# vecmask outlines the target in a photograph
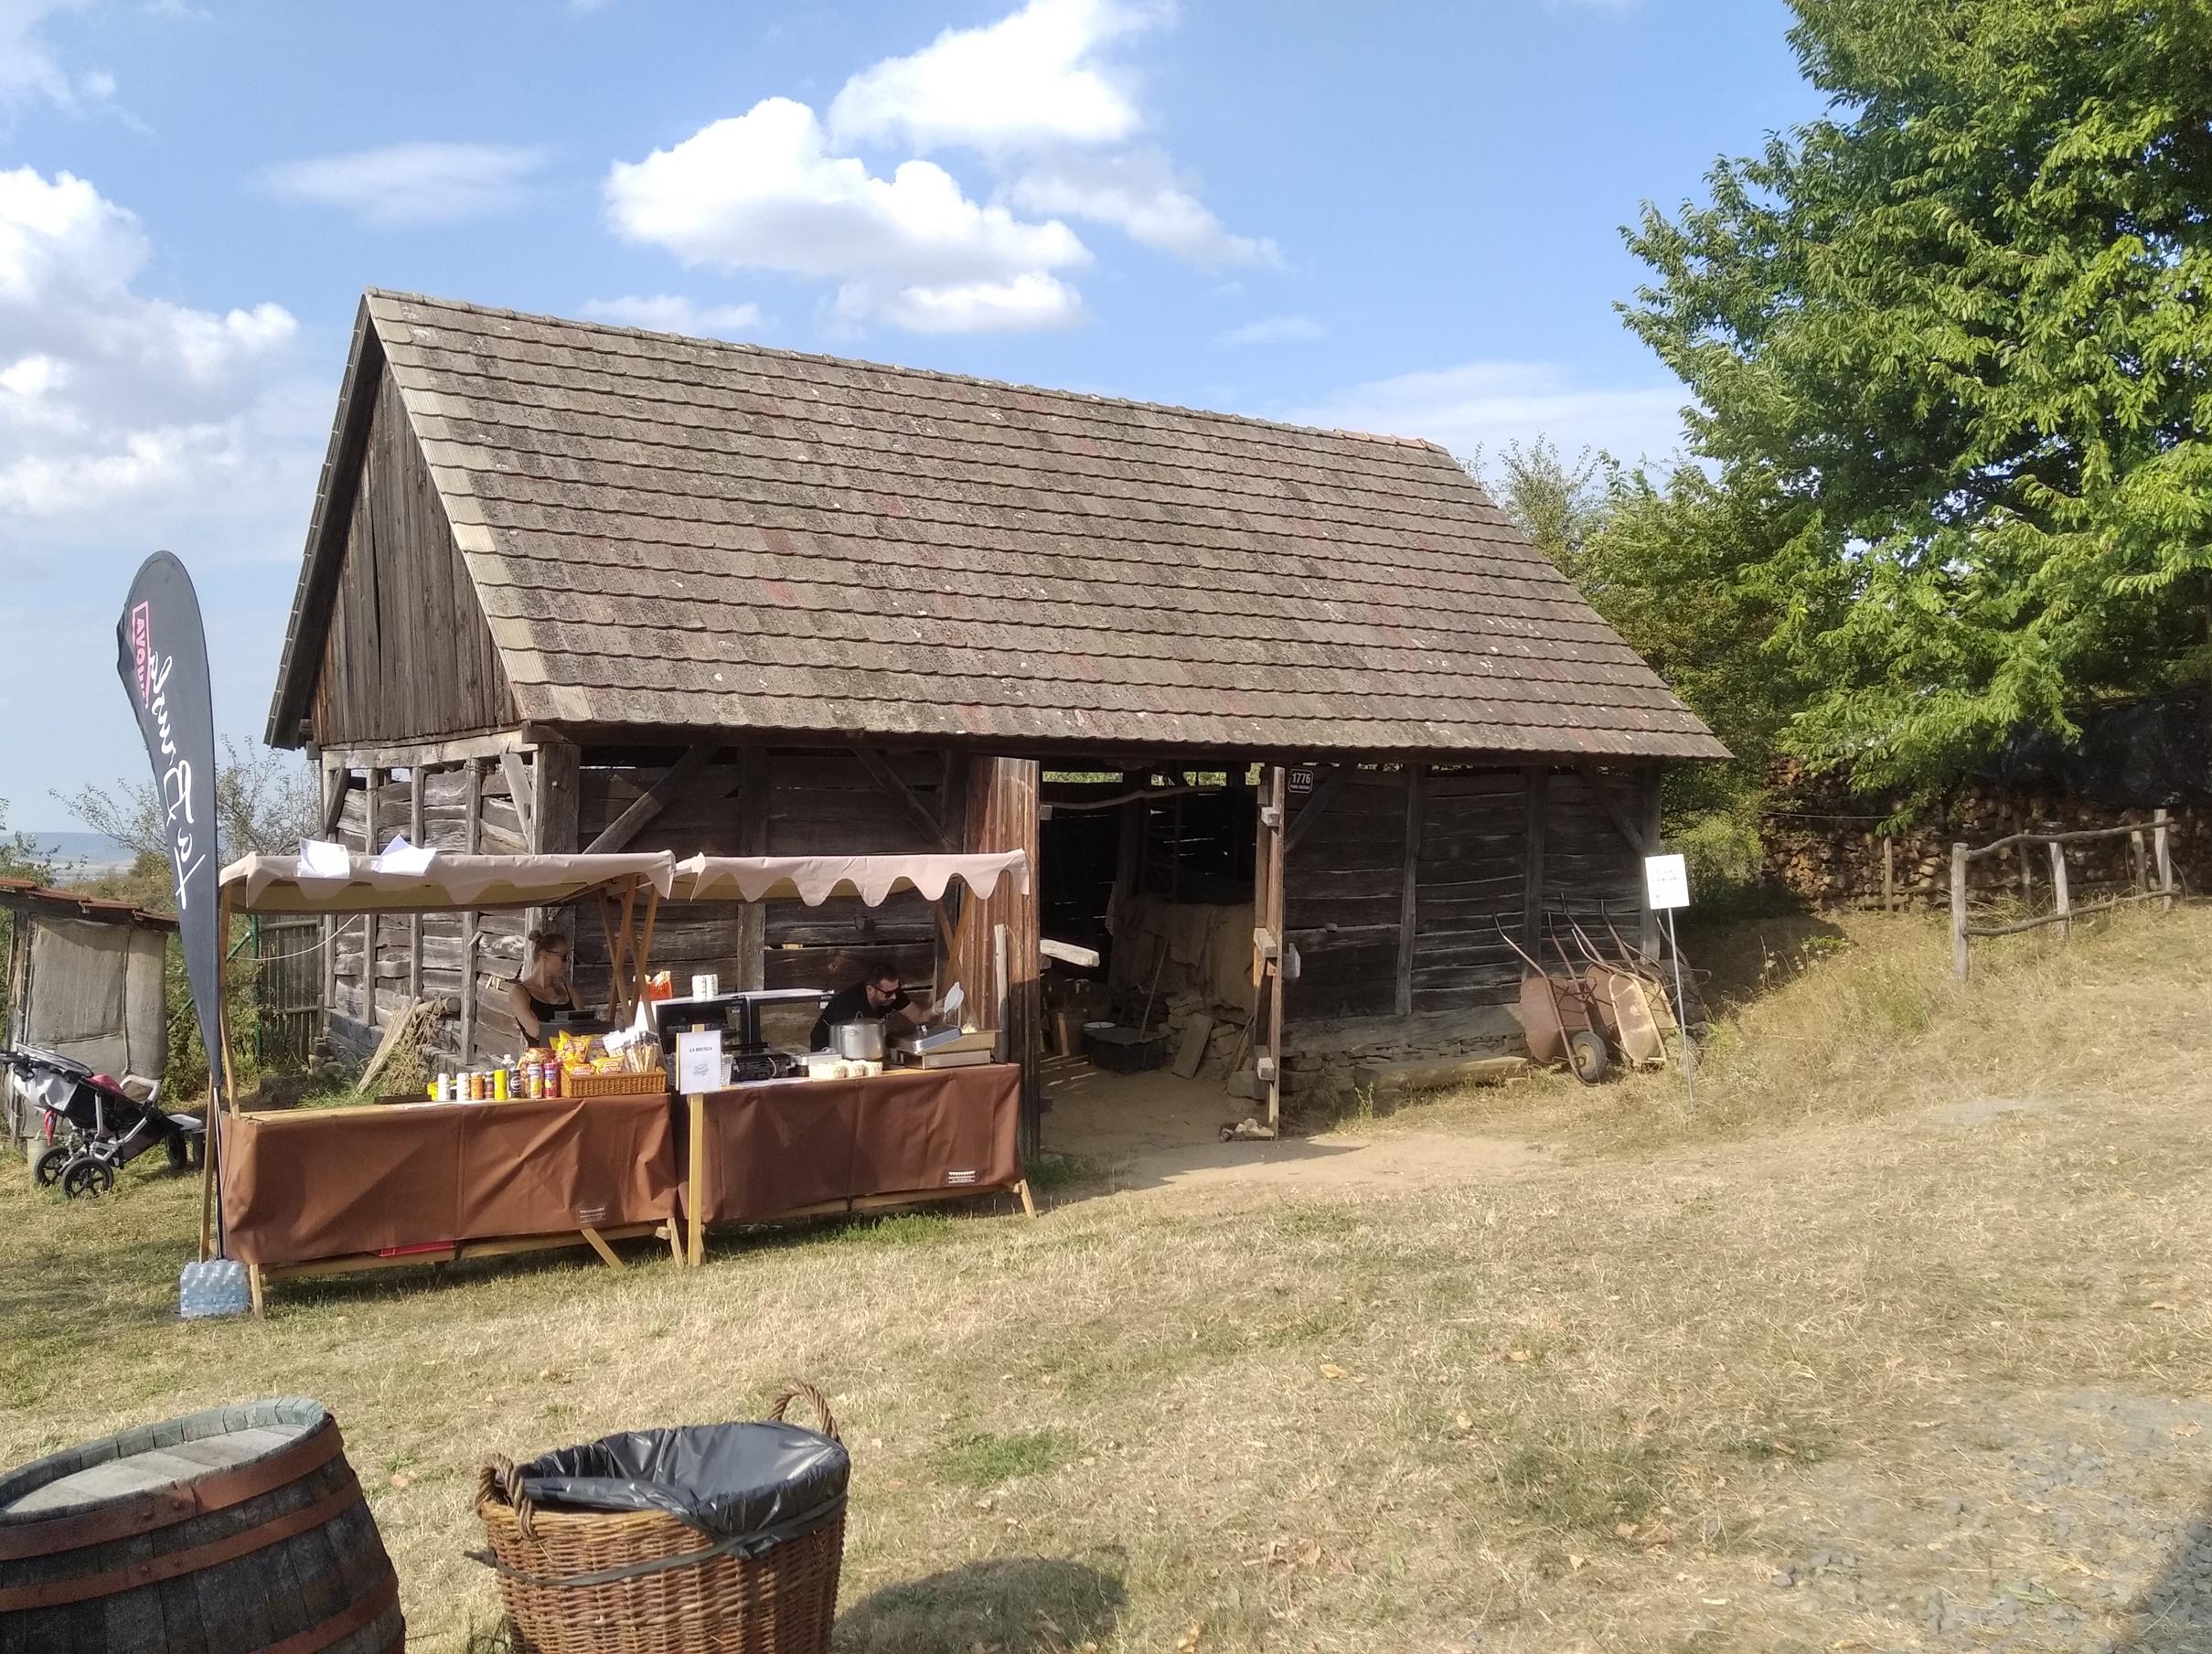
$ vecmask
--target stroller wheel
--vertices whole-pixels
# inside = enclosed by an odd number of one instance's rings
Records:
[[[65,1196],[73,1199],[82,1195],[96,1197],[109,1192],[114,1187],[116,1174],[113,1167],[103,1161],[88,1158],[78,1158],[70,1163],[62,1172],[62,1186]]]
[[[1568,1066],[1576,1080],[1585,1085],[1595,1085],[1606,1079],[1610,1064],[1610,1058],[1604,1041],[1594,1030],[1581,1030],[1571,1034],[1568,1042]]]
[[[56,1144],[46,1148],[37,1156],[33,1165],[34,1180],[39,1188],[50,1188],[60,1179],[64,1167],[76,1151],[72,1147],[65,1144]]]

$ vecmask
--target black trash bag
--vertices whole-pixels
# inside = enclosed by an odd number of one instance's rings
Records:
[[[803,1534],[837,1514],[846,1500],[850,1465],[846,1447],[830,1436],[790,1424],[762,1422],[683,1426],[619,1433],[589,1444],[555,1449],[518,1467],[523,1493],[533,1504],[567,1509],[616,1511],[660,1510],[675,1516],[741,1555],[757,1556],[777,1543]]]

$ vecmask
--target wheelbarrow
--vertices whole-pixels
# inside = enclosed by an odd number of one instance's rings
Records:
[[[1573,973],[1555,977],[1508,934],[1502,921],[1494,921],[1501,938],[1527,967],[1521,985],[1522,1021],[1532,1058],[1542,1062],[1562,1062],[1580,1083],[1599,1084],[1609,1072],[1611,1057],[1601,1030],[1602,1022],[1587,980]]]
[[[1608,1042],[1636,1069],[1664,1068],[1667,1059],[1659,1018],[1649,990],[1657,987],[1635,966],[1624,944],[1620,957],[1608,957],[1570,913],[1566,921],[1571,936],[1587,963],[1582,977]],[[1666,999],[1661,987],[1659,1004],[1663,1007]]]

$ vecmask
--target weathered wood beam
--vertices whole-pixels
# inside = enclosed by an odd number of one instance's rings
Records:
[[[497,755],[509,792],[511,802],[520,823],[525,842],[530,853],[536,853],[540,848],[531,811],[532,787],[529,771],[518,751],[506,751]]]
[[[530,744],[521,730],[508,730],[433,742],[325,747],[320,750],[324,760],[347,768],[435,766],[460,763],[467,759],[497,757],[508,752],[519,752]]]
[[[1421,839],[1423,769],[1412,764],[1405,769],[1405,805],[1395,1004],[1398,1017],[1410,1017],[1413,1004],[1413,976],[1416,933],[1418,858]]]
[[[877,749],[856,744],[851,750],[879,789],[898,805],[928,840],[941,851],[950,853],[952,847],[942,824]]]
[[[1662,835],[1662,772],[1657,764],[1644,768],[1639,775],[1640,803],[1647,856],[1659,854]],[[1655,964],[1660,956],[1660,922],[1658,912],[1650,905],[1648,882],[1639,868],[1637,884],[1640,916],[1639,948],[1645,959]]]
[[[1318,784],[1291,821],[1285,837],[1284,848],[1286,858],[1294,852],[1338,795],[1347,784],[1348,770],[1341,768],[1331,768]]]
[[[764,747],[743,748],[738,754],[736,842],[740,855],[761,856],[770,853],[770,814],[774,779],[770,752]],[[764,902],[741,903],[737,914],[738,986],[745,990],[764,987],[767,913]]]
[[[410,929],[407,991],[410,1000],[421,999],[423,966],[423,916],[419,912],[410,916]],[[420,848],[423,840],[424,820],[422,770],[419,765],[409,769],[409,843]]]
[[[1527,807],[1523,863],[1523,946],[1531,956],[1542,958],[1544,908],[1550,771],[1533,767],[1525,772]]]
[[[463,987],[459,1033],[460,1059],[465,1066],[474,1062],[476,1055],[476,1029],[477,1018],[477,986],[476,976],[478,912],[473,909],[462,912],[463,943],[462,964]],[[473,757],[465,761],[464,822],[464,851],[470,856],[480,852],[483,784],[486,760]]]
[[[1642,830],[1630,816],[1617,797],[1610,784],[1595,766],[1586,763],[1576,765],[1577,771],[1589,789],[1602,806],[1616,828],[1640,858],[1652,853],[1651,845],[1645,839]]]
[[[613,853],[625,848],[642,829],[665,810],[689,784],[725,750],[720,744],[705,743],[689,747],[660,778],[583,848],[586,853]]]

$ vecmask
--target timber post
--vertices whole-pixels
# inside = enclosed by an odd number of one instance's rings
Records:
[[[2063,843],[2052,842],[2049,848],[2057,930],[2061,942],[2070,936],[2070,906],[2067,868],[2064,858]]]
[[[2153,819],[2153,853],[2156,866],[2162,912],[2170,912],[2174,905],[2174,878],[2170,839],[2170,823],[2168,808],[2162,806],[2155,810]]]
[[[1963,982],[1969,976],[1969,940],[1967,925],[1967,879],[1969,847],[1963,840],[1952,844],[1950,877],[1950,912],[1953,973],[1956,978]]]
[[[1416,938],[1418,871],[1421,834],[1423,766],[1410,763],[1405,767],[1405,802],[1395,998],[1396,1015],[1402,1019],[1411,1016],[1413,1005],[1413,976]],[[1283,835],[1278,828],[1274,838],[1279,845]]]
[[[1882,838],[1882,906],[1885,912],[1894,912],[1896,908],[1896,892],[1894,850],[1894,837],[1886,833]]]

